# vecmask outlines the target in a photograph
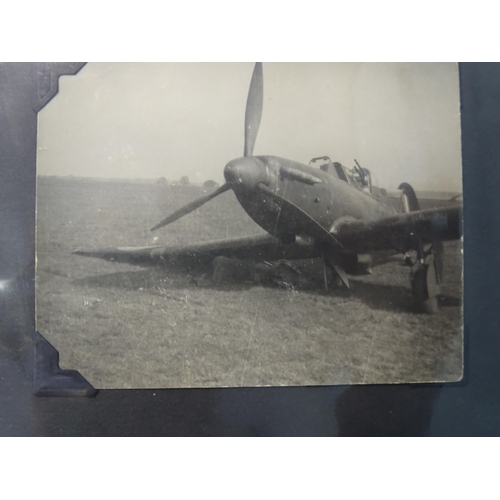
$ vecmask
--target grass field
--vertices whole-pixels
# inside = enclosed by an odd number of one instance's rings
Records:
[[[79,247],[140,246],[154,244],[177,244],[262,233],[241,209],[232,192],[227,192],[188,216],[155,233],[148,229],[174,210],[201,194],[202,189],[195,186],[162,186],[151,183],[116,182],[110,183],[88,179],[41,177],[38,184],[37,233],[37,329],[59,350],[61,367],[77,369],[97,388],[138,388],[356,384],[455,381],[462,377],[463,341],[461,314],[462,262],[459,242],[446,243],[446,265],[440,314],[432,316],[413,313],[408,271],[399,258],[375,269],[372,275],[352,278],[352,291],[333,289],[326,295],[321,286],[305,292],[243,284],[229,289],[198,286],[192,276],[182,269],[140,268],[72,255],[71,251]]]

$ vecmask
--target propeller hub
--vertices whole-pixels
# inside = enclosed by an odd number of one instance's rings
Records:
[[[226,166],[224,170],[224,176],[226,181],[232,188],[255,189],[259,183],[268,184],[269,176],[266,166],[260,160],[255,157],[243,157],[231,161]]]

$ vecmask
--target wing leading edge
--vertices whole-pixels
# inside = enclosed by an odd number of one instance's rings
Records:
[[[78,255],[99,258],[110,261],[145,266],[151,265],[172,264],[192,265],[197,264],[210,264],[216,257],[221,256],[243,260],[248,259],[259,261],[286,259],[291,260],[317,257],[321,255],[317,247],[310,242],[298,237],[295,243],[284,244],[271,235],[261,235],[174,246],[120,247],[87,250],[79,249],[72,253]],[[341,220],[332,228],[331,232],[341,245],[340,253],[367,253],[385,250],[395,250],[403,252],[416,247],[418,240],[431,241],[443,241],[459,239],[461,234],[462,206],[457,206],[423,210],[396,215],[372,221]]]
[[[356,253],[367,253],[382,250],[396,249],[403,252],[410,249],[414,249],[419,240],[430,241],[445,241],[459,239],[461,235],[462,205],[429,209],[400,214],[372,221],[340,220],[338,224],[333,227],[332,232],[342,245],[346,251]]]
[[[270,235],[251,236],[184,245],[168,246],[133,247],[119,247],[88,250],[80,249],[72,252],[77,255],[99,258],[110,261],[145,266],[167,264],[182,264],[186,265],[205,264],[210,264],[215,257],[222,256],[240,259],[249,259],[261,261],[268,260],[313,258],[317,256],[317,250],[307,242],[299,240],[292,244],[283,244],[277,239]]]

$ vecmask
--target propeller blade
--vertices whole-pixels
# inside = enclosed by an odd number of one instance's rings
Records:
[[[277,194],[262,183],[259,183],[258,186],[262,191],[271,197],[280,204],[282,209],[286,210],[293,214],[293,218],[299,222],[303,226],[307,226],[310,234],[321,241],[329,243],[338,248],[343,245],[336,239],[334,235],[329,232],[307,213],[290,201]],[[333,268],[347,288],[350,288],[348,277],[343,268],[337,261],[334,255],[325,255],[322,248],[322,257],[324,266],[327,262]],[[326,271],[324,268],[325,287],[327,291]]]
[[[199,198],[189,203],[172,214],[167,217],[159,223],[152,228],[151,227],[151,231],[154,231],[177,220],[186,215],[192,212],[206,203],[217,196],[230,189],[230,185],[226,183],[215,191],[205,196]]]
[[[262,115],[263,101],[263,78],[262,63],[256,63],[251,82],[248,95],[245,116],[245,134],[244,157],[252,156],[254,147],[258,132]]]
[[[307,226],[310,234],[322,241],[325,241],[330,243],[337,247],[341,247],[343,246],[335,237],[308,214],[295,204],[277,194],[262,183],[256,185],[265,193],[275,200],[276,202],[280,204],[282,209],[289,211],[293,218],[299,222],[303,226]]]
[[[335,271],[341,280],[348,289],[350,289],[350,286],[348,277],[343,267],[340,265],[335,257],[331,255],[330,254],[327,258],[327,260],[332,268],[333,267]]]

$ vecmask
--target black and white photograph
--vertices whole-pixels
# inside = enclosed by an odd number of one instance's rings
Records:
[[[38,114],[36,258],[36,329],[58,350],[60,367],[77,370],[97,389],[298,386],[456,382],[463,378],[464,341],[463,330],[462,177],[459,76],[456,63],[263,63],[87,63],[74,75],[60,76],[58,94]]]

